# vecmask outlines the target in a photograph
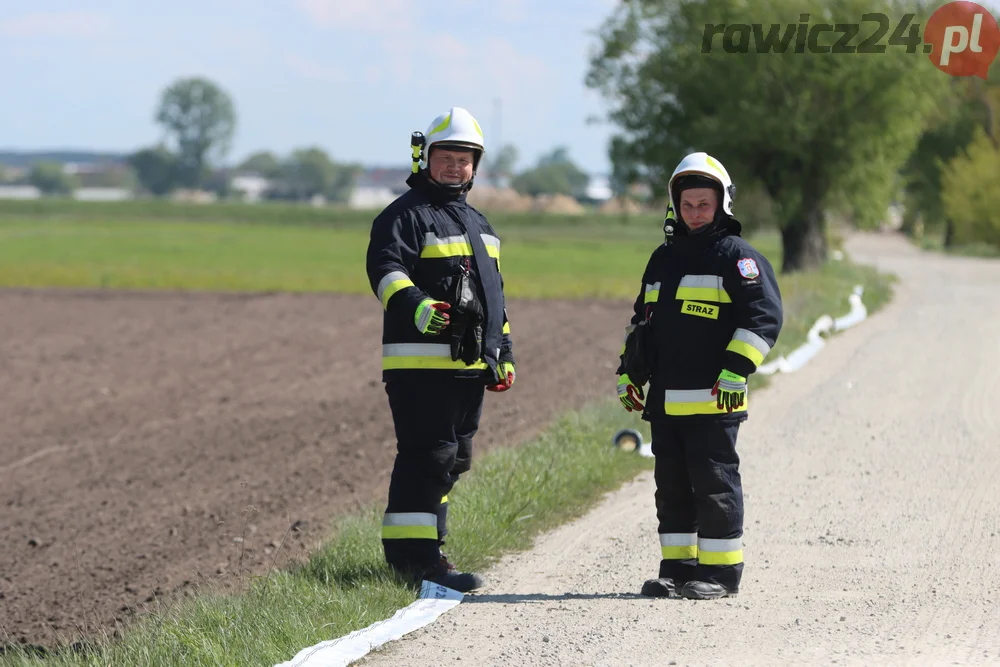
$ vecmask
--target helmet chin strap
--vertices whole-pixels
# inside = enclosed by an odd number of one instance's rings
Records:
[[[456,184],[452,183],[445,183],[438,181],[434,179],[428,175],[428,179],[432,182],[439,187],[443,189],[455,191],[459,191],[466,187],[469,183],[469,181]]]
[[[451,194],[460,194],[469,187],[472,181],[469,181],[458,184],[449,184],[440,182],[434,179],[428,174],[427,180],[436,187]]]
[[[473,178],[466,182],[459,184],[450,184],[442,183],[431,177],[429,169],[424,168],[420,170],[418,178],[422,179],[424,183],[449,196],[457,196],[470,189],[475,177],[475,172]]]

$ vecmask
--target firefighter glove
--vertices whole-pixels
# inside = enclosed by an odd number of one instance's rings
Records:
[[[634,384],[627,374],[623,374],[618,377],[617,390],[619,399],[624,408],[630,412],[643,410],[644,406],[640,401],[645,398],[642,387]]]
[[[507,391],[513,384],[516,376],[515,367],[513,362],[500,362],[498,368],[499,373],[504,378],[499,383],[487,386],[487,390],[497,392]]]
[[[712,390],[712,395],[716,397],[718,410],[725,408],[729,413],[743,406],[745,402],[747,383],[746,378],[727,370],[722,370]]]
[[[414,316],[414,321],[417,328],[422,334],[428,334],[435,335],[441,333],[450,321],[450,315],[445,311],[451,308],[449,303],[429,299],[425,299],[417,306]]]

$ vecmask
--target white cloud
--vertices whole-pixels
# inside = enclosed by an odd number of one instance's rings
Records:
[[[408,0],[370,0],[370,2],[360,2],[356,0],[296,0],[296,6],[320,27],[344,31],[361,32],[369,34],[395,34],[407,32],[412,26],[414,3]]]
[[[20,17],[0,22],[0,35],[25,38],[53,37],[70,38],[95,38],[108,35],[111,24],[110,19],[102,14],[74,11],[64,12],[39,12],[27,14]]]

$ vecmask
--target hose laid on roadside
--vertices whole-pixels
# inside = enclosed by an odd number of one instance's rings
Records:
[[[277,664],[273,667],[345,667],[365,656],[373,649],[432,623],[442,614],[459,604],[464,597],[462,593],[424,580],[419,598],[414,602],[396,612],[391,618],[375,623],[337,639],[325,641],[301,650],[289,661]]]
[[[817,319],[807,335],[807,342],[790,352],[787,356],[783,355],[772,361],[759,367],[756,371],[763,375],[770,375],[778,372],[789,373],[799,370],[825,345],[824,335],[829,335],[854,326],[867,318],[867,309],[862,302],[863,286],[857,284],[848,298],[851,308],[848,314],[835,319],[828,315],[824,315]]]

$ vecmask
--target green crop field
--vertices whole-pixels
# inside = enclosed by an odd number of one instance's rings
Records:
[[[369,230],[352,225],[346,227],[202,221],[21,219],[0,222],[0,286],[237,291],[325,291],[345,293],[371,293],[364,266]],[[516,226],[508,233],[498,224],[503,243],[501,260],[509,297],[623,297],[634,293],[646,260],[661,238],[655,220],[648,230],[632,230],[624,239],[610,227],[604,232],[595,223],[581,228],[564,225],[530,227]]]
[[[132,290],[287,291],[371,294],[364,264],[372,213],[343,212],[343,218],[328,217],[320,224],[195,219],[167,220],[160,211],[156,217],[133,219],[112,213],[103,218],[66,209],[31,218],[23,212],[0,219],[0,287],[128,289]],[[632,216],[627,223],[613,216],[549,216],[508,214],[491,218],[502,239],[501,262],[508,298],[635,298],[649,254],[663,240],[658,216]],[[779,278],[790,317],[778,348],[801,344],[811,323],[824,312],[835,316],[848,310],[846,298],[854,284],[865,285],[867,305],[876,307],[888,297],[889,280],[869,268],[831,260],[822,270]],[[780,266],[780,240],[776,232],[763,232],[750,239],[776,266]],[[229,216],[230,208],[222,207],[217,214]],[[200,213],[210,207],[192,207]]]

